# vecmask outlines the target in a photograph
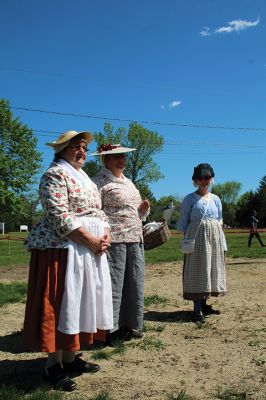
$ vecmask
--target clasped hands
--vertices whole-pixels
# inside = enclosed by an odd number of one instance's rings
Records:
[[[91,244],[91,248],[92,252],[96,255],[100,255],[105,252],[106,253],[108,253],[108,248],[109,248],[111,244],[109,235],[106,234],[101,237],[96,237],[92,240]]]
[[[92,242],[92,247],[91,249],[95,255],[100,255],[105,252],[106,253],[108,253],[108,248],[110,247],[111,243],[110,231],[109,228],[104,228],[104,235],[100,237],[94,237],[94,239]]]
[[[111,244],[111,240],[110,235],[109,228],[104,228],[104,231],[102,236],[95,236],[83,227],[79,227],[70,233],[68,236],[70,239],[82,245],[87,247],[96,255],[100,255],[105,252],[106,253]]]

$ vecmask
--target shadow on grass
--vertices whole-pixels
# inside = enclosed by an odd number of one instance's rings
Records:
[[[39,359],[23,360],[0,360],[0,378],[1,386],[9,387],[10,386],[15,387],[20,390],[26,391],[26,392],[34,390],[40,387],[45,386],[45,382],[42,378],[46,359],[44,358],[37,358]]]
[[[184,322],[184,323],[193,321],[192,320],[192,312],[190,311],[176,311],[172,312],[152,311],[148,311],[144,313],[144,320],[148,321],[169,322]]]
[[[23,344],[22,337],[22,331],[18,331],[4,336],[0,336],[0,351],[7,352],[14,354],[24,353],[27,351],[25,345]]]

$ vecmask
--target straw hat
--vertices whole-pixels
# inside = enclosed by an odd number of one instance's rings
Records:
[[[59,136],[56,140],[56,141],[51,142],[47,142],[46,145],[54,148],[55,153],[58,153],[69,145],[70,140],[80,134],[83,134],[86,142],[89,143],[93,140],[93,136],[90,132],[86,131],[81,131],[79,132],[72,130],[69,131],[65,132]]]
[[[109,154],[115,154],[131,152],[136,150],[136,148],[131,148],[123,147],[119,144],[113,144],[115,145],[109,144],[102,144],[96,152],[90,154],[90,156],[97,156],[97,155],[101,156]]]

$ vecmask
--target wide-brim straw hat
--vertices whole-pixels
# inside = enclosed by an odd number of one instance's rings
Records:
[[[99,149],[95,152],[90,154],[90,156],[98,156],[96,155],[103,156],[109,154],[113,154],[126,153],[134,151],[136,151],[136,148],[130,148],[124,147],[119,144],[113,144],[115,145],[107,144],[103,144],[105,145],[101,145]]]
[[[46,145],[54,148],[55,153],[57,153],[62,150],[69,145],[70,140],[77,136],[78,135],[82,134],[83,135],[86,142],[89,143],[93,140],[93,134],[87,131],[82,131],[78,132],[73,130],[71,130],[61,134],[55,141],[51,142],[47,142]]]

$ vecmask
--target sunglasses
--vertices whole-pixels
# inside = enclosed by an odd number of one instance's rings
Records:
[[[199,177],[196,179],[200,181],[203,180],[210,180],[212,177],[210,175],[207,175]]]
[[[78,144],[80,145],[70,145],[71,150],[75,151],[79,151],[80,149],[84,151],[85,152],[89,151],[88,150],[88,148],[85,144],[83,145],[82,145]]]
[[[121,158],[126,159],[126,154],[124,153],[118,153],[116,154],[110,154],[108,155],[110,159],[111,158],[115,159],[119,159]]]

